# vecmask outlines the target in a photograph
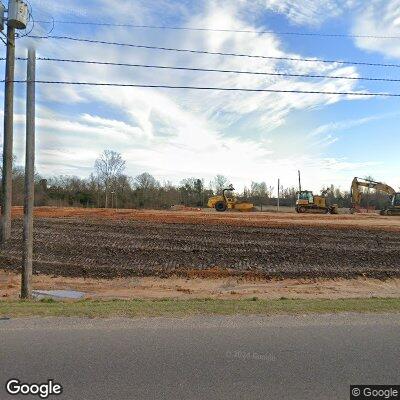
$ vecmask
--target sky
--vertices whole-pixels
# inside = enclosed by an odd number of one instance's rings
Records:
[[[95,160],[103,150],[110,149],[121,153],[126,162],[126,174],[134,176],[147,171],[161,181],[176,183],[186,177],[204,178],[206,184],[217,174],[225,175],[239,190],[253,181],[264,181],[276,190],[278,177],[284,187],[297,185],[297,170],[302,170],[303,188],[317,191],[323,186],[333,184],[347,190],[354,176],[371,176],[396,188],[400,187],[400,137],[397,131],[400,121],[400,98],[366,97],[343,95],[201,91],[170,89],[95,87],[37,84],[37,171],[47,178],[59,174],[86,177],[93,172]],[[20,38],[17,42],[17,56],[25,57],[28,47],[35,46],[38,57],[44,57],[246,71],[390,78],[400,79],[400,68],[341,64],[319,60],[336,60],[400,64],[400,39],[386,39],[282,35],[278,32],[329,33],[358,35],[400,36],[400,0],[238,0],[126,0],[112,1],[98,0],[78,1],[30,0],[35,21],[84,21],[128,24],[277,32],[270,34],[154,29],[64,24],[56,22],[50,35],[62,35],[107,41],[167,47],[292,58],[312,58],[313,62],[288,61],[200,54],[132,48],[47,39]],[[285,77],[122,67],[37,61],[37,80],[231,87],[264,89],[376,93],[381,92],[400,93],[399,83],[319,78]],[[15,153],[18,165],[23,163],[25,118],[25,87],[17,83],[15,102]],[[43,22],[36,22],[31,34],[46,35],[52,26]],[[25,61],[17,61],[16,79],[25,79]]]

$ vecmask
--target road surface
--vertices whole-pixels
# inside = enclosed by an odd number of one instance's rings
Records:
[[[0,321],[0,398],[6,400],[40,398],[28,396],[8,396],[5,391],[5,383],[12,377],[27,383],[42,383],[51,378],[63,386],[63,395],[49,398],[95,400],[180,399],[349,399],[349,384],[400,384],[400,315],[368,315],[346,314],[338,316],[275,316],[193,317],[182,319],[154,318],[129,320],[123,319],[98,320],[76,319],[13,319]]]

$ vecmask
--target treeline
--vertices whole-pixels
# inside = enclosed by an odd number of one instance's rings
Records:
[[[147,172],[131,177],[125,175],[125,163],[120,154],[106,149],[96,161],[93,173],[86,179],[70,176],[57,176],[45,179],[37,173],[35,177],[35,205],[40,206],[62,206],[108,208],[167,209],[174,205],[183,205],[191,207],[206,207],[208,198],[215,194],[221,194],[223,189],[231,184],[227,177],[218,174],[211,182],[205,183],[204,179],[195,177],[183,179],[177,186],[167,181],[161,182]],[[260,208],[277,205],[277,188],[269,185],[264,182],[253,182],[241,192],[234,192],[240,200],[250,201]],[[326,193],[328,204],[337,204],[342,208],[349,208],[351,204],[351,197],[349,191],[342,191],[332,185],[321,189],[321,193]],[[13,175],[13,205],[23,205],[24,173],[23,168],[15,167]],[[364,194],[362,203],[363,207],[382,208],[388,203],[388,196],[371,191]],[[295,207],[297,195],[297,188],[293,187],[286,188],[280,187],[280,206]]]

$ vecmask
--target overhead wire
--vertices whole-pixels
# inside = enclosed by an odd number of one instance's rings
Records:
[[[65,40],[89,43],[167,51],[186,52],[190,53],[242,57],[279,60],[292,61],[331,63],[346,65],[361,65],[385,67],[400,67],[400,64],[378,63],[355,61],[329,60],[321,59],[293,57],[284,57],[210,51],[204,50],[187,49],[146,45],[131,43],[124,43],[67,36],[52,35],[48,36],[29,35],[29,37],[36,39],[46,39]],[[374,81],[400,82],[400,79],[388,78],[346,76],[315,74],[295,74],[284,72],[243,71],[230,69],[221,69],[174,66],[112,62],[89,60],[63,59],[46,57],[39,57],[37,60],[53,62],[63,62],[89,64],[131,67],[206,72],[241,74],[288,77],[307,78],[340,79]],[[177,89],[232,91],[255,92],[284,93],[339,95],[400,97],[400,93],[386,93],[380,92],[376,93],[362,92],[295,90],[266,89],[248,88],[196,86],[166,85],[135,84],[115,83],[80,82],[76,81],[54,81],[38,80],[37,83],[42,84],[53,84],[126,87]],[[207,28],[194,28],[197,30],[210,30]],[[168,27],[172,29],[182,29],[178,27]],[[142,24],[142,26],[135,25],[135,27],[147,27]],[[93,24],[88,22],[82,22],[82,24]],[[103,23],[92,23],[98,25]],[[14,81],[20,83],[25,81]],[[151,28],[158,28],[154,26]]]
[[[358,65],[382,67],[394,67],[399,68],[400,64],[384,63],[375,63],[358,61],[354,61],[332,60],[311,58],[291,57],[271,56],[235,53],[223,52],[216,52],[204,50],[187,49],[168,47],[157,46],[129,43],[113,42],[109,41],[81,38],[66,36],[60,36],[56,35],[47,36],[29,35],[28,37],[36,39],[47,40],[53,39],[58,40],[63,40],[81,42],[95,44],[100,44],[136,48],[166,51],[182,52],[198,54],[202,54],[226,56],[264,59],[286,61],[304,62],[325,63],[344,65]]]
[[[336,33],[302,32],[283,31],[265,30],[235,29],[200,27],[183,27],[177,26],[155,25],[141,25],[125,23],[94,22],[90,21],[64,21],[56,20],[55,23],[60,24],[82,25],[93,26],[120,27],[124,27],[140,29],[174,30],[193,31],[208,32],[237,33],[256,34],[260,35],[269,34],[279,35],[298,36],[323,37],[330,37],[335,38],[339,37],[344,38],[357,38],[380,39],[400,39],[400,36],[379,35],[365,34],[348,34]],[[51,21],[36,21],[42,23],[51,24]]]
[[[243,88],[231,87],[190,86],[182,85],[167,85],[145,84],[108,83],[100,82],[90,82],[68,81],[59,81],[38,80],[34,81],[39,84],[73,85],[78,86],[93,86],[116,87],[150,88],[179,89],[202,90],[224,91],[241,92],[254,92],[277,93],[309,94],[335,95],[362,96],[374,97],[378,96],[383,97],[400,97],[400,93],[389,93],[379,92],[375,93],[363,92],[328,91],[298,90],[272,89]],[[27,80],[14,80],[14,83],[27,83]],[[0,81],[5,83],[5,80]]]
[[[202,68],[194,67],[172,66],[145,64],[138,64],[89,60],[65,59],[43,57],[39,57],[36,59],[40,61],[73,63],[94,65],[115,66],[159,69],[176,70],[181,71],[206,72],[225,73],[249,75],[274,76],[281,77],[313,78],[352,80],[378,81],[389,82],[400,82],[400,79],[391,78],[369,77],[342,76],[334,75],[312,74],[299,74],[283,72],[242,71],[243,70],[224,69]],[[17,58],[21,60],[26,60],[26,58]]]

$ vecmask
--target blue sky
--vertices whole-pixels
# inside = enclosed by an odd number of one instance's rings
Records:
[[[296,185],[297,169],[302,169],[304,185],[313,190],[332,183],[347,190],[353,176],[370,175],[395,187],[400,187],[398,150],[400,146],[400,136],[396,130],[400,120],[400,99],[330,95],[255,93],[231,93],[152,89],[53,86],[39,85],[37,97],[37,170],[45,176],[60,174],[86,177],[92,172],[95,159],[105,149],[119,150],[127,161],[127,174],[134,175],[148,171],[161,181],[179,182],[183,177],[202,177],[208,182],[217,174],[226,175],[239,189],[253,181],[265,181],[274,188],[279,177],[285,186]],[[27,46],[34,44],[39,56],[120,62],[275,72],[400,78],[400,68],[353,66],[318,62],[323,59],[400,63],[400,39],[332,38],[216,32],[196,32],[65,25],[56,23],[53,34],[160,46],[288,57],[315,58],[315,62],[305,63],[143,50],[63,41],[22,39],[18,41],[18,55],[25,56]],[[36,20],[86,21],[231,29],[340,33],[362,35],[400,35],[400,0],[337,0],[230,0],[178,1],[166,0],[76,1],[30,0]],[[37,79],[53,80],[210,86],[312,90],[323,91],[400,92],[399,84],[358,81],[254,76],[53,63],[38,61]],[[24,87],[17,87],[15,151],[19,163],[23,161],[24,132]],[[36,22],[34,33],[43,34],[49,26]],[[24,64],[18,62],[17,77],[24,79]]]

